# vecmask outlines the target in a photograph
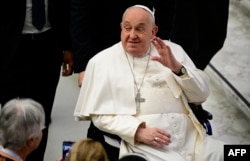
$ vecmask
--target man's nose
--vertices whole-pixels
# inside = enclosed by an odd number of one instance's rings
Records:
[[[138,35],[136,31],[135,30],[131,30],[130,35],[130,37],[134,39],[134,38],[138,38]]]

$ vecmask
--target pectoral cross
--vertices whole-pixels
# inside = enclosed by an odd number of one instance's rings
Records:
[[[141,95],[139,91],[138,92],[135,98],[136,106],[136,110],[139,111],[140,111],[140,104],[141,102],[145,102],[145,98],[141,98]]]

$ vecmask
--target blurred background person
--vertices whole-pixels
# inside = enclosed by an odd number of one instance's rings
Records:
[[[65,159],[65,161],[108,161],[107,155],[105,150],[100,142],[94,140],[89,138],[87,138],[78,141],[74,143],[68,155]],[[63,158],[61,158],[56,161],[63,161]]]
[[[27,156],[39,146],[43,134],[42,131],[45,127],[45,114],[42,106],[37,102],[31,99],[22,99],[16,98],[18,99],[13,99],[7,102],[0,111],[0,160],[7,161],[26,161]]]

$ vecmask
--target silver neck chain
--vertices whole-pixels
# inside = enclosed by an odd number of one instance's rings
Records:
[[[146,73],[149,65],[150,55],[151,48],[150,47],[148,54],[147,52],[148,58],[144,74],[142,80],[140,84],[140,86],[137,84],[134,72],[133,73],[132,65],[130,63],[128,56],[126,52],[125,53],[130,69],[133,76],[135,87],[136,85],[137,90],[136,97],[135,96],[136,108],[137,112],[141,111],[140,110],[140,104],[141,102],[145,102],[145,98],[142,98],[140,92],[140,90],[143,84]]]
[[[150,48],[146,55],[148,55],[148,58],[146,66],[142,80],[140,84],[141,85],[137,84],[134,72],[132,68],[132,66],[129,60],[127,52],[125,50],[125,54],[130,68],[130,69],[133,76],[134,82],[134,83],[137,89],[137,93],[140,93],[140,90],[143,84],[146,73],[149,66],[150,54],[151,48]]]

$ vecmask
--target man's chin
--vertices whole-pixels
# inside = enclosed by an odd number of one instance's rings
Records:
[[[137,50],[133,49],[128,49],[127,52],[131,54],[135,55],[139,52]]]
[[[127,48],[127,52],[132,53],[137,53],[138,51],[138,47],[135,45],[129,45]]]

